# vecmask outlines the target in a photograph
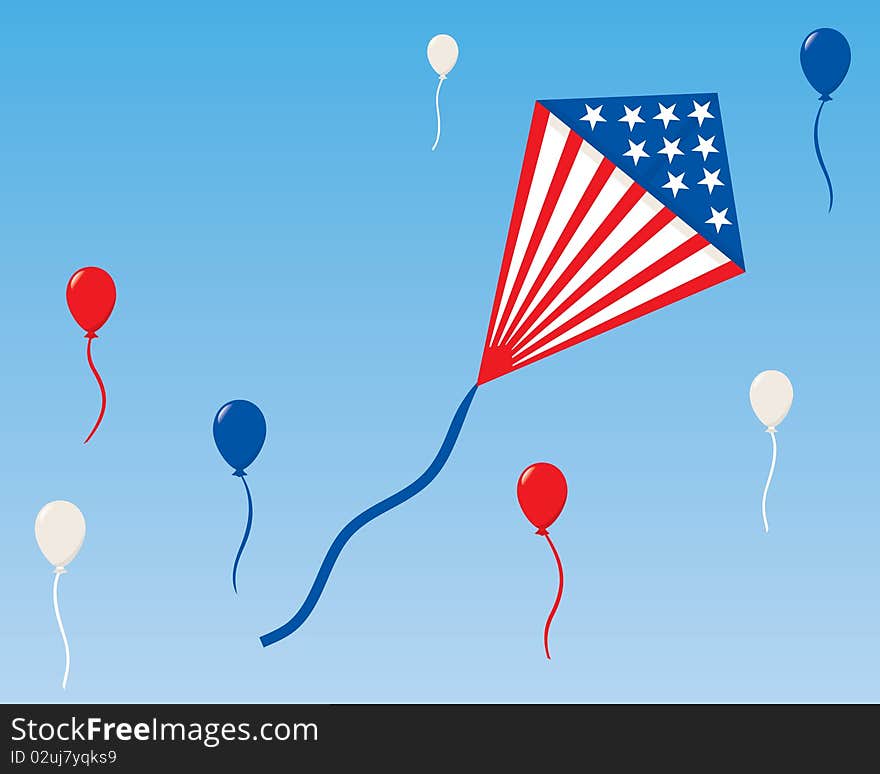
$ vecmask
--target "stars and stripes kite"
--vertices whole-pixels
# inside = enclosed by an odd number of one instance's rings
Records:
[[[542,100],[535,105],[478,378],[459,406],[436,458],[418,479],[351,520],[334,540],[300,609],[286,624],[260,638],[265,647],[295,632],[314,610],[342,548],[363,525],[419,493],[434,479],[449,458],[477,389],[483,384],[745,272],[717,93],[618,98]]]

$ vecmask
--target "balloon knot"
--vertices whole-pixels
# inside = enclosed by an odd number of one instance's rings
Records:
[[[536,531],[535,535],[545,536],[549,534],[546,528],[542,527]]]
[[[55,576],[56,575],[66,574],[67,572],[66,568],[63,566],[56,566],[54,572]]]
[[[446,74],[442,74],[439,76],[439,80],[442,81],[446,80],[447,76]]]
[[[768,426],[765,431],[765,432],[769,433],[774,434],[777,432],[777,428],[774,426]]]
[[[242,469],[236,469],[232,474],[233,476],[242,477],[247,476],[246,472]]]
[[[821,95],[819,98],[820,101],[825,102],[832,101],[832,97],[829,95]]]
[[[92,331],[86,333],[84,337],[88,339],[93,339],[98,338],[98,336],[96,332]]]

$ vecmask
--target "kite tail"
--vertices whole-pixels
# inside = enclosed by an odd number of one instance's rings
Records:
[[[829,192],[829,213],[833,205],[833,189],[830,177],[822,156],[819,143],[819,138],[818,134],[819,122],[823,107],[826,102],[831,100],[831,96],[823,96],[819,98],[821,103],[818,110],[814,124],[814,129],[813,136],[815,150],[819,164],[826,180]]]
[[[91,370],[94,375],[100,390],[101,398],[101,406],[99,414],[95,424],[93,428],[84,442],[85,445],[90,440],[100,425],[104,416],[106,408],[106,393],[104,384],[100,375],[94,364],[91,353],[91,344],[93,339],[97,338],[97,334],[91,332],[86,334],[87,341],[87,359]]]
[[[441,447],[432,463],[415,481],[399,491],[364,511],[349,522],[340,532],[331,545],[319,569],[308,595],[295,615],[285,624],[273,631],[260,637],[261,644],[265,647],[275,643],[294,633],[307,619],[314,609],[325,587],[335,563],[344,547],[354,534],[372,520],[412,498],[428,486],[440,472],[448,460],[461,430],[478,385],[474,385],[463,399],[454,416]]]
[[[551,659],[549,648],[549,632],[552,621],[558,609],[563,594],[564,576],[561,560],[548,532],[546,530],[536,533],[543,535],[547,540],[556,562],[559,576],[559,582],[557,594],[551,610],[547,619],[544,630],[544,641],[545,653],[548,660]]]
[[[66,572],[62,566],[55,569],[55,577],[53,585],[53,602],[56,619],[64,646],[65,652],[65,669],[62,684],[63,690],[66,690],[68,680],[70,665],[70,652],[69,645],[61,617],[58,599],[58,591],[60,576]]]
[[[246,474],[243,470],[241,471],[236,471],[233,475],[239,476],[243,483],[247,495],[248,507],[248,513],[246,526],[243,537],[234,562],[232,573],[232,582],[235,593],[237,594],[237,570],[239,562],[250,534],[252,524],[253,512],[253,504],[251,494],[245,478]]]
[[[445,74],[440,76],[435,96],[435,104],[437,120],[437,133],[435,141],[432,147],[432,151],[435,150],[439,142],[441,130],[441,120],[439,102],[439,95],[442,84],[445,79]]]
[[[777,455],[777,444],[775,435],[776,431],[775,428],[768,428],[767,432],[770,434],[772,442],[772,458],[768,476],[763,493],[762,502],[762,513],[765,533],[769,533],[769,529],[766,512],[766,502],[767,496],[775,470]]]

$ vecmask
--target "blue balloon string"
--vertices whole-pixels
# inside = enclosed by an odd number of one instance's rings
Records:
[[[244,534],[234,562],[232,573],[232,582],[235,593],[237,593],[237,568],[251,530],[253,514],[253,507],[252,498],[245,477],[244,471],[237,471],[233,474],[240,476],[246,491],[248,503],[248,513],[246,526]]]
[[[819,98],[821,102],[814,123],[814,143],[816,155],[822,171],[825,177],[829,191],[829,212],[831,211],[833,203],[833,190],[831,180],[822,156],[819,143],[818,131],[820,116],[825,103],[832,98],[829,96],[823,96]]]
[[[259,638],[264,647],[275,643],[294,633],[307,619],[314,609],[325,587],[331,572],[343,548],[356,532],[372,520],[412,498],[430,484],[443,468],[450,456],[461,430],[478,385],[474,385],[465,397],[456,411],[441,447],[432,463],[415,481],[399,491],[364,511],[348,523],[337,536],[331,545],[321,565],[308,595],[297,613],[286,623],[277,629]]]

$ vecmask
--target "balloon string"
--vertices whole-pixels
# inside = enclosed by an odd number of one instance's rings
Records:
[[[55,577],[53,587],[53,595],[54,611],[61,636],[64,644],[66,661],[62,685],[63,690],[66,690],[68,680],[70,665],[70,653],[69,646],[61,616],[58,599],[58,590],[60,578],[64,571],[63,569],[56,569]]]
[[[557,594],[551,610],[547,619],[544,630],[544,641],[545,653],[548,660],[551,659],[549,648],[549,632],[552,621],[558,609],[563,594],[564,576],[561,560],[549,534],[545,532],[544,535],[549,545],[555,559],[557,565],[559,577],[559,582]]]
[[[819,122],[823,107],[830,98],[820,98],[821,102],[820,106],[818,110],[814,124],[814,143],[816,155],[822,171],[826,180],[829,192],[829,211],[830,213],[833,205],[833,190],[831,180],[820,150],[818,131]]]
[[[232,573],[232,582],[235,593],[237,593],[237,571],[238,565],[249,536],[251,530],[253,513],[253,504],[251,494],[243,473],[242,471],[241,479],[244,485],[247,496],[248,506],[248,513],[245,531],[234,562]]]
[[[94,375],[99,387],[101,396],[101,408],[96,422],[93,428],[84,442],[85,445],[92,437],[100,425],[104,416],[106,408],[106,393],[104,384],[99,373],[94,364],[91,353],[91,344],[96,335],[91,333],[87,335],[88,339],[87,348],[87,359],[91,370]]]
[[[432,147],[432,151],[435,150],[439,142],[441,130],[441,120],[439,102],[439,95],[442,84],[445,79],[445,75],[441,75],[438,84],[435,95],[435,104],[437,120],[437,133],[435,141]]]
[[[776,432],[774,428],[769,428],[767,432],[770,434],[772,442],[772,457],[768,477],[764,488],[762,500],[762,513],[765,533],[769,532],[768,522],[766,512],[766,501],[769,488],[774,474],[777,457],[777,444],[775,434]]]
[[[344,547],[354,534],[372,520],[412,498],[428,486],[440,472],[448,460],[460,433],[478,385],[474,385],[463,399],[454,416],[438,453],[427,469],[413,482],[399,491],[364,511],[348,523],[340,532],[331,545],[319,569],[308,595],[295,615],[285,624],[273,631],[260,637],[260,641],[264,647],[275,643],[294,633],[307,619],[314,609],[325,587],[335,563]]]

